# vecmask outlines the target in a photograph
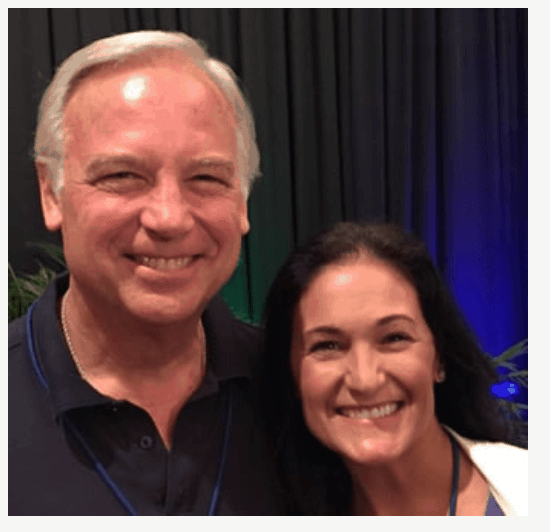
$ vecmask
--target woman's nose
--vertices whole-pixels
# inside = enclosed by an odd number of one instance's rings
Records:
[[[346,384],[350,390],[361,392],[367,392],[375,390],[384,382],[384,373],[378,356],[374,349],[366,345],[361,345],[353,347],[345,358],[345,375],[344,379]]]

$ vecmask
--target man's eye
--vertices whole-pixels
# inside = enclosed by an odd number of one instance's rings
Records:
[[[209,174],[200,174],[195,176],[194,175],[194,179],[198,181],[205,182],[218,183],[223,184],[224,182],[221,178],[213,176]]]
[[[136,178],[140,177],[131,172],[118,172],[114,173],[105,175],[102,179],[108,180],[112,179],[113,180],[119,180],[132,178]]]
[[[128,192],[132,192],[136,190],[141,190],[146,183],[146,179],[136,173],[129,171],[122,171],[118,172],[115,172],[101,176],[95,181],[94,185],[100,190],[107,192],[119,193]]]

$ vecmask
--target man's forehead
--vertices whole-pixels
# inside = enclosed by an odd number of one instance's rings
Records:
[[[107,91],[111,87],[116,90],[111,93],[114,98],[120,97],[129,104],[135,104],[148,95],[155,86],[155,82],[161,82],[165,79],[170,79],[184,86],[181,95],[182,99],[191,99],[207,92],[214,91],[225,103],[229,104],[227,98],[212,78],[189,57],[182,52],[175,50],[164,50],[153,53],[130,57],[121,62],[101,64],[95,66],[85,71],[74,84],[67,96],[65,107],[78,95],[77,99],[94,97],[98,92],[95,87],[99,84],[107,84]]]
[[[137,74],[133,74],[123,83],[121,91],[122,97],[128,102],[132,104],[148,94],[149,86],[149,80],[148,76]]]

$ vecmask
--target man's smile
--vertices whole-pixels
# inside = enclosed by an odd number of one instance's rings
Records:
[[[182,269],[189,265],[193,261],[201,257],[201,255],[191,255],[175,257],[158,257],[143,255],[127,255],[128,258],[139,264],[152,269],[169,271]]]

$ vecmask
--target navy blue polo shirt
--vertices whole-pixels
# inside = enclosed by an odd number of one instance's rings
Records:
[[[152,420],[144,410],[126,401],[116,401],[99,393],[81,378],[66,347],[58,323],[55,304],[68,287],[68,274],[56,279],[39,300],[33,315],[33,328],[37,354],[49,385],[48,391],[41,386],[29,359],[23,317],[9,324],[9,515],[124,515],[126,511],[94,469],[82,447],[71,435],[64,420],[69,418],[79,429],[107,472],[139,513],[145,515],[206,515],[218,471],[224,430],[228,383],[233,391],[233,411],[226,466],[224,471],[217,513],[221,515],[278,515],[283,510],[274,492],[273,470],[253,407],[252,371],[260,340],[260,329],[238,321],[220,298],[216,298],[204,311],[203,322],[207,339],[208,368],[203,383],[179,413],[173,435],[172,450],[166,450]]]

